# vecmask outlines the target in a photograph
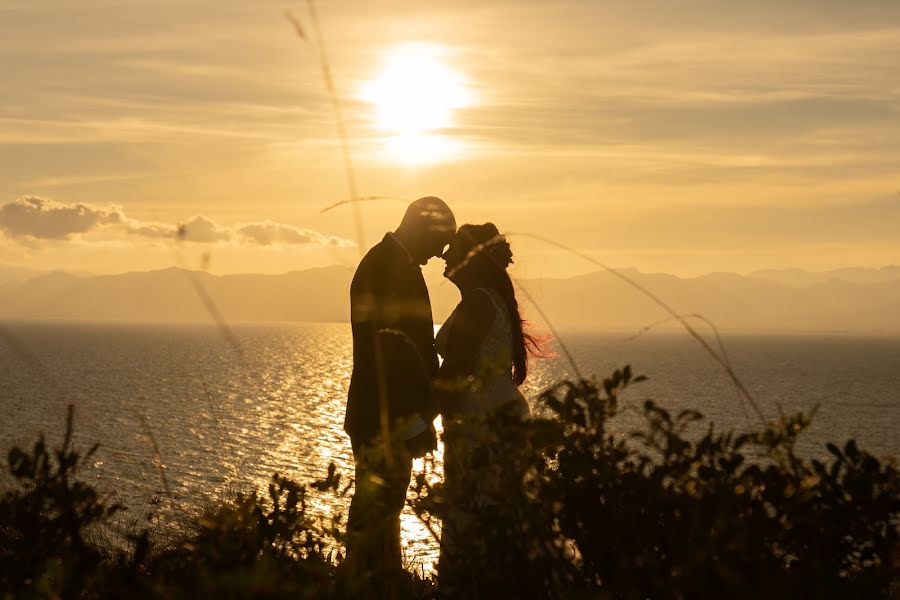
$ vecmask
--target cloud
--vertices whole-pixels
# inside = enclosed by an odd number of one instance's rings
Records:
[[[32,246],[43,240],[63,241],[87,234],[103,231],[127,237],[177,240],[202,244],[217,244],[275,246],[352,246],[353,242],[334,236],[327,236],[319,232],[269,220],[240,223],[229,226],[220,224],[202,215],[197,215],[182,223],[173,223],[143,221],[128,217],[120,207],[112,206],[106,208],[80,203],[64,203],[29,195],[0,206],[0,232],[24,245]]]
[[[242,224],[236,228],[236,233],[244,239],[266,246],[275,244],[296,245],[314,244],[324,246],[345,246],[350,244],[346,240],[332,236],[326,236],[314,231],[269,221]]]
[[[61,240],[70,238],[73,234],[80,234],[106,225],[123,223],[124,216],[120,209],[113,207],[104,209],[82,204],[66,204],[31,196],[27,196],[0,206],[0,229],[12,238],[27,237],[42,239]]]
[[[179,238],[188,241],[203,243],[213,243],[217,242],[228,241],[233,238],[233,232],[226,228],[220,226],[206,217],[198,215],[186,222],[181,224],[177,228],[177,234]]]
[[[178,233],[178,226],[162,223],[154,223],[138,221],[130,219],[127,222],[127,233],[143,237],[165,239],[175,239]]]

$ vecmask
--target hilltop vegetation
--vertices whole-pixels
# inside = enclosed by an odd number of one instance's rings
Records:
[[[640,409],[619,406],[620,392],[638,380],[628,367],[601,381],[565,381],[540,396],[547,415],[523,422],[499,412],[481,425],[478,446],[466,471],[465,494],[456,494],[419,472],[413,479],[413,506],[427,524],[453,506],[470,514],[476,535],[468,539],[452,576],[426,580],[410,574],[402,586],[408,598],[457,597],[583,598],[808,597],[891,597],[899,593],[897,564],[900,481],[895,465],[881,462],[851,442],[827,445],[828,460],[805,460],[794,453],[795,442],[809,423],[809,415],[795,414],[754,433],[719,432],[694,410],[673,415],[648,400]],[[218,597],[321,598],[338,597],[342,558],[343,522],[312,517],[307,505],[310,495],[347,493],[333,469],[322,480],[302,485],[275,474],[265,495],[239,494],[227,502],[210,506],[175,537],[159,538],[150,524],[136,522],[124,535],[125,547],[104,543],[103,529],[124,507],[106,502],[95,489],[78,479],[78,468],[90,455],[71,446],[71,412],[66,437],[55,451],[41,437],[31,449],[11,448],[6,462],[10,480],[0,500],[0,592],[5,597]],[[630,432],[610,432],[609,420],[621,410],[638,410],[644,425]]]

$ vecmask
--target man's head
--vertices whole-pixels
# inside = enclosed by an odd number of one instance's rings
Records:
[[[439,198],[430,196],[418,199],[410,204],[398,228],[395,232],[412,255],[414,261],[423,265],[431,258],[442,255],[445,247],[453,237],[456,231],[456,223],[454,215],[444,201]]]

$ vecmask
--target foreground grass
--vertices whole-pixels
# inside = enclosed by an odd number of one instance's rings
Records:
[[[805,460],[793,452],[796,441],[810,421],[800,413],[754,433],[718,432],[708,423],[704,435],[686,435],[704,419],[694,410],[673,415],[648,401],[643,407],[644,427],[612,436],[607,423],[619,411],[618,394],[636,380],[628,367],[601,381],[562,382],[540,396],[551,415],[523,422],[501,413],[445,435],[465,435],[472,449],[455,485],[430,485],[423,473],[414,477],[415,511],[426,522],[453,514],[458,544],[444,545],[440,578],[424,580],[410,573],[399,587],[405,597],[517,598],[870,597],[891,597],[897,594],[900,488],[896,468],[860,450],[854,442],[827,445],[828,460]],[[77,469],[97,447],[82,454],[71,445],[71,412],[63,444],[52,451],[41,437],[31,449],[11,448],[6,465],[13,480],[0,499],[0,597],[134,598],[209,597],[254,598],[337,598],[341,589],[370,590],[364,581],[342,581],[342,519],[313,518],[306,504],[310,494],[338,493],[338,479],[332,469],[324,479],[304,486],[275,474],[265,494],[237,494],[228,501],[208,506],[178,537],[160,541],[148,527],[132,527],[123,546],[105,543],[97,533],[123,510],[77,478]]]

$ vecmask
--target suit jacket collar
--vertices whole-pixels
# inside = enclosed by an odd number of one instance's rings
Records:
[[[393,243],[403,251],[408,259],[410,265],[419,266],[414,260],[411,254],[404,244],[400,240],[393,232],[389,232],[385,234],[384,240],[393,240]]]

